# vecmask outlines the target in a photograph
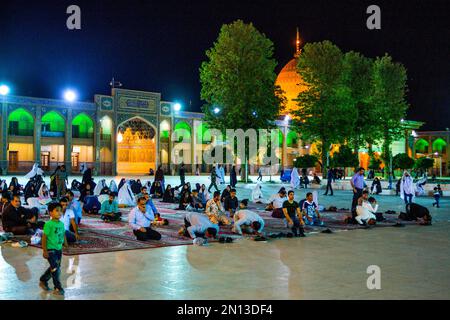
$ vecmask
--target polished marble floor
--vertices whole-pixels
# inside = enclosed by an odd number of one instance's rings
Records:
[[[77,257],[63,257],[62,280],[66,288],[66,296],[62,298],[41,291],[38,285],[39,276],[47,266],[39,250],[32,248],[18,249],[5,244],[0,247],[0,299],[212,299],[218,300],[267,299],[450,299],[450,201],[445,198],[440,209],[430,208],[436,221],[432,227],[408,226],[404,228],[378,228],[367,230],[346,231],[332,234],[314,234],[302,239],[284,239],[260,242],[243,239],[231,244],[213,244],[206,247],[184,246],[155,249],[84,255]],[[381,273],[381,290],[371,290],[367,289],[368,266],[379,266]],[[350,193],[341,191],[333,197],[320,197],[323,205],[349,206]],[[389,209],[400,210],[403,206],[398,197],[384,196],[379,199],[383,211]],[[280,185],[264,185],[263,191],[269,195]],[[431,198],[418,198],[417,201],[430,206]],[[243,186],[239,192],[244,197],[251,190]]]

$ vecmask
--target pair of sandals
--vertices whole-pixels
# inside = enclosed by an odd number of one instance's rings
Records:
[[[28,243],[22,240],[17,242],[12,243],[12,245],[11,246],[15,248],[23,248],[28,247]]]
[[[234,240],[230,237],[220,237],[219,239],[219,243],[232,243],[233,241]]]

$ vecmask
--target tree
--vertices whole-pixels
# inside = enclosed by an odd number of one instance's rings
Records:
[[[329,41],[325,41],[317,43],[306,44],[298,60],[298,71],[307,89],[299,94],[297,101],[299,108],[293,112],[295,116],[294,123],[303,140],[317,142],[322,164],[326,163],[330,145],[337,143],[343,143],[352,131],[355,119],[355,109],[352,104],[348,87],[344,85],[343,68],[344,70],[343,55],[340,49]],[[325,175],[325,166],[322,167]]]
[[[391,56],[387,55],[376,59],[373,65],[372,76],[372,92],[370,101],[370,105],[376,110],[378,119],[377,123],[380,136],[382,137],[382,158],[389,168],[391,154],[390,147],[393,141],[402,136],[402,120],[405,116],[408,105],[405,98],[407,90],[406,82],[407,78],[406,70],[402,64],[393,62]]]
[[[414,168],[414,169],[422,171],[426,171],[434,166],[434,159],[425,157],[421,157],[415,161]]]
[[[373,60],[368,58],[357,52],[351,51],[344,54],[343,61],[343,73],[344,85],[348,87],[348,91],[350,96],[350,102],[355,110],[355,119],[353,129],[348,141],[351,146],[356,150],[369,144],[370,145],[380,138],[379,130],[377,130],[378,126],[377,110],[374,106],[370,104],[371,90],[371,79],[368,75],[372,74]]]
[[[411,169],[413,168],[415,163],[414,159],[410,158],[406,153],[400,153],[395,156],[394,156],[392,160],[392,164],[394,169],[400,169],[402,170]]]
[[[336,167],[340,167],[344,168],[344,174],[345,172],[345,168],[352,167],[350,168],[355,168],[359,166],[359,163],[358,154],[353,151],[349,146],[345,145],[341,145],[338,152],[334,153],[332,158],[331,161],[331,166]],[[345,180],[345,175],[344,178]]]
[[[294,167],[299,168],[310,168],[315,167],[318,162],[318,158],[316,156],[312,155],[304,155],[295,159],[294,163]]]
[[[200,68],[201,98],[207,102],[202,108],[205,115],[204,119],[210,128],[220,129],[223,133],[226,129],[266,129],[274,127],[274,122],[279,114],[280,107],[283,101],[280,88],[275,86],[276,75],[275,70],[277,63],[273,56],[274,47],[272,41],[254,27],[252,23],[248,24],[238,20],[230,24],[223,25],[217,40],[212,48],[206,51],[207,60],[202,63]],[[248,154],[248,141],[246,141],[245,165],[247,160],[253,156]],[[245,180],[247,180],[247,170],[243,170]],[[214,112],[215,107],[219,109],[218,113]]]
[[[368,168],[374,170],[380,170],[381,164],[382,164],[382,160],[378,158],[372,156],[370,160],[370,162]]]

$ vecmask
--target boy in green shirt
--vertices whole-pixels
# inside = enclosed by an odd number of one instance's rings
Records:
[[[52,278],[54,286],[54,293],[58,295],[65,295],[60,280],[60,270],[62,255],[62,246],[67,247],[67,241],[65,235],[65,228],[64,223],[60,221],[62,208],[60,204],[52,202],[48,206],[48,210],[51,218],[52,219],[45,223],[42,238],[43,257],[48,260],[50,266],[40,278],[40,287],[46,291],[51,290],[48,286],[48,281]]]

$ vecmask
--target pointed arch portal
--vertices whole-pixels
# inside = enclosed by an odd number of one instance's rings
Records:
[[[126,121],[119,125],[117,131],[117,174],[148,174],[150,169],[156,170],[156,129],[149,122],[137,117]]]

